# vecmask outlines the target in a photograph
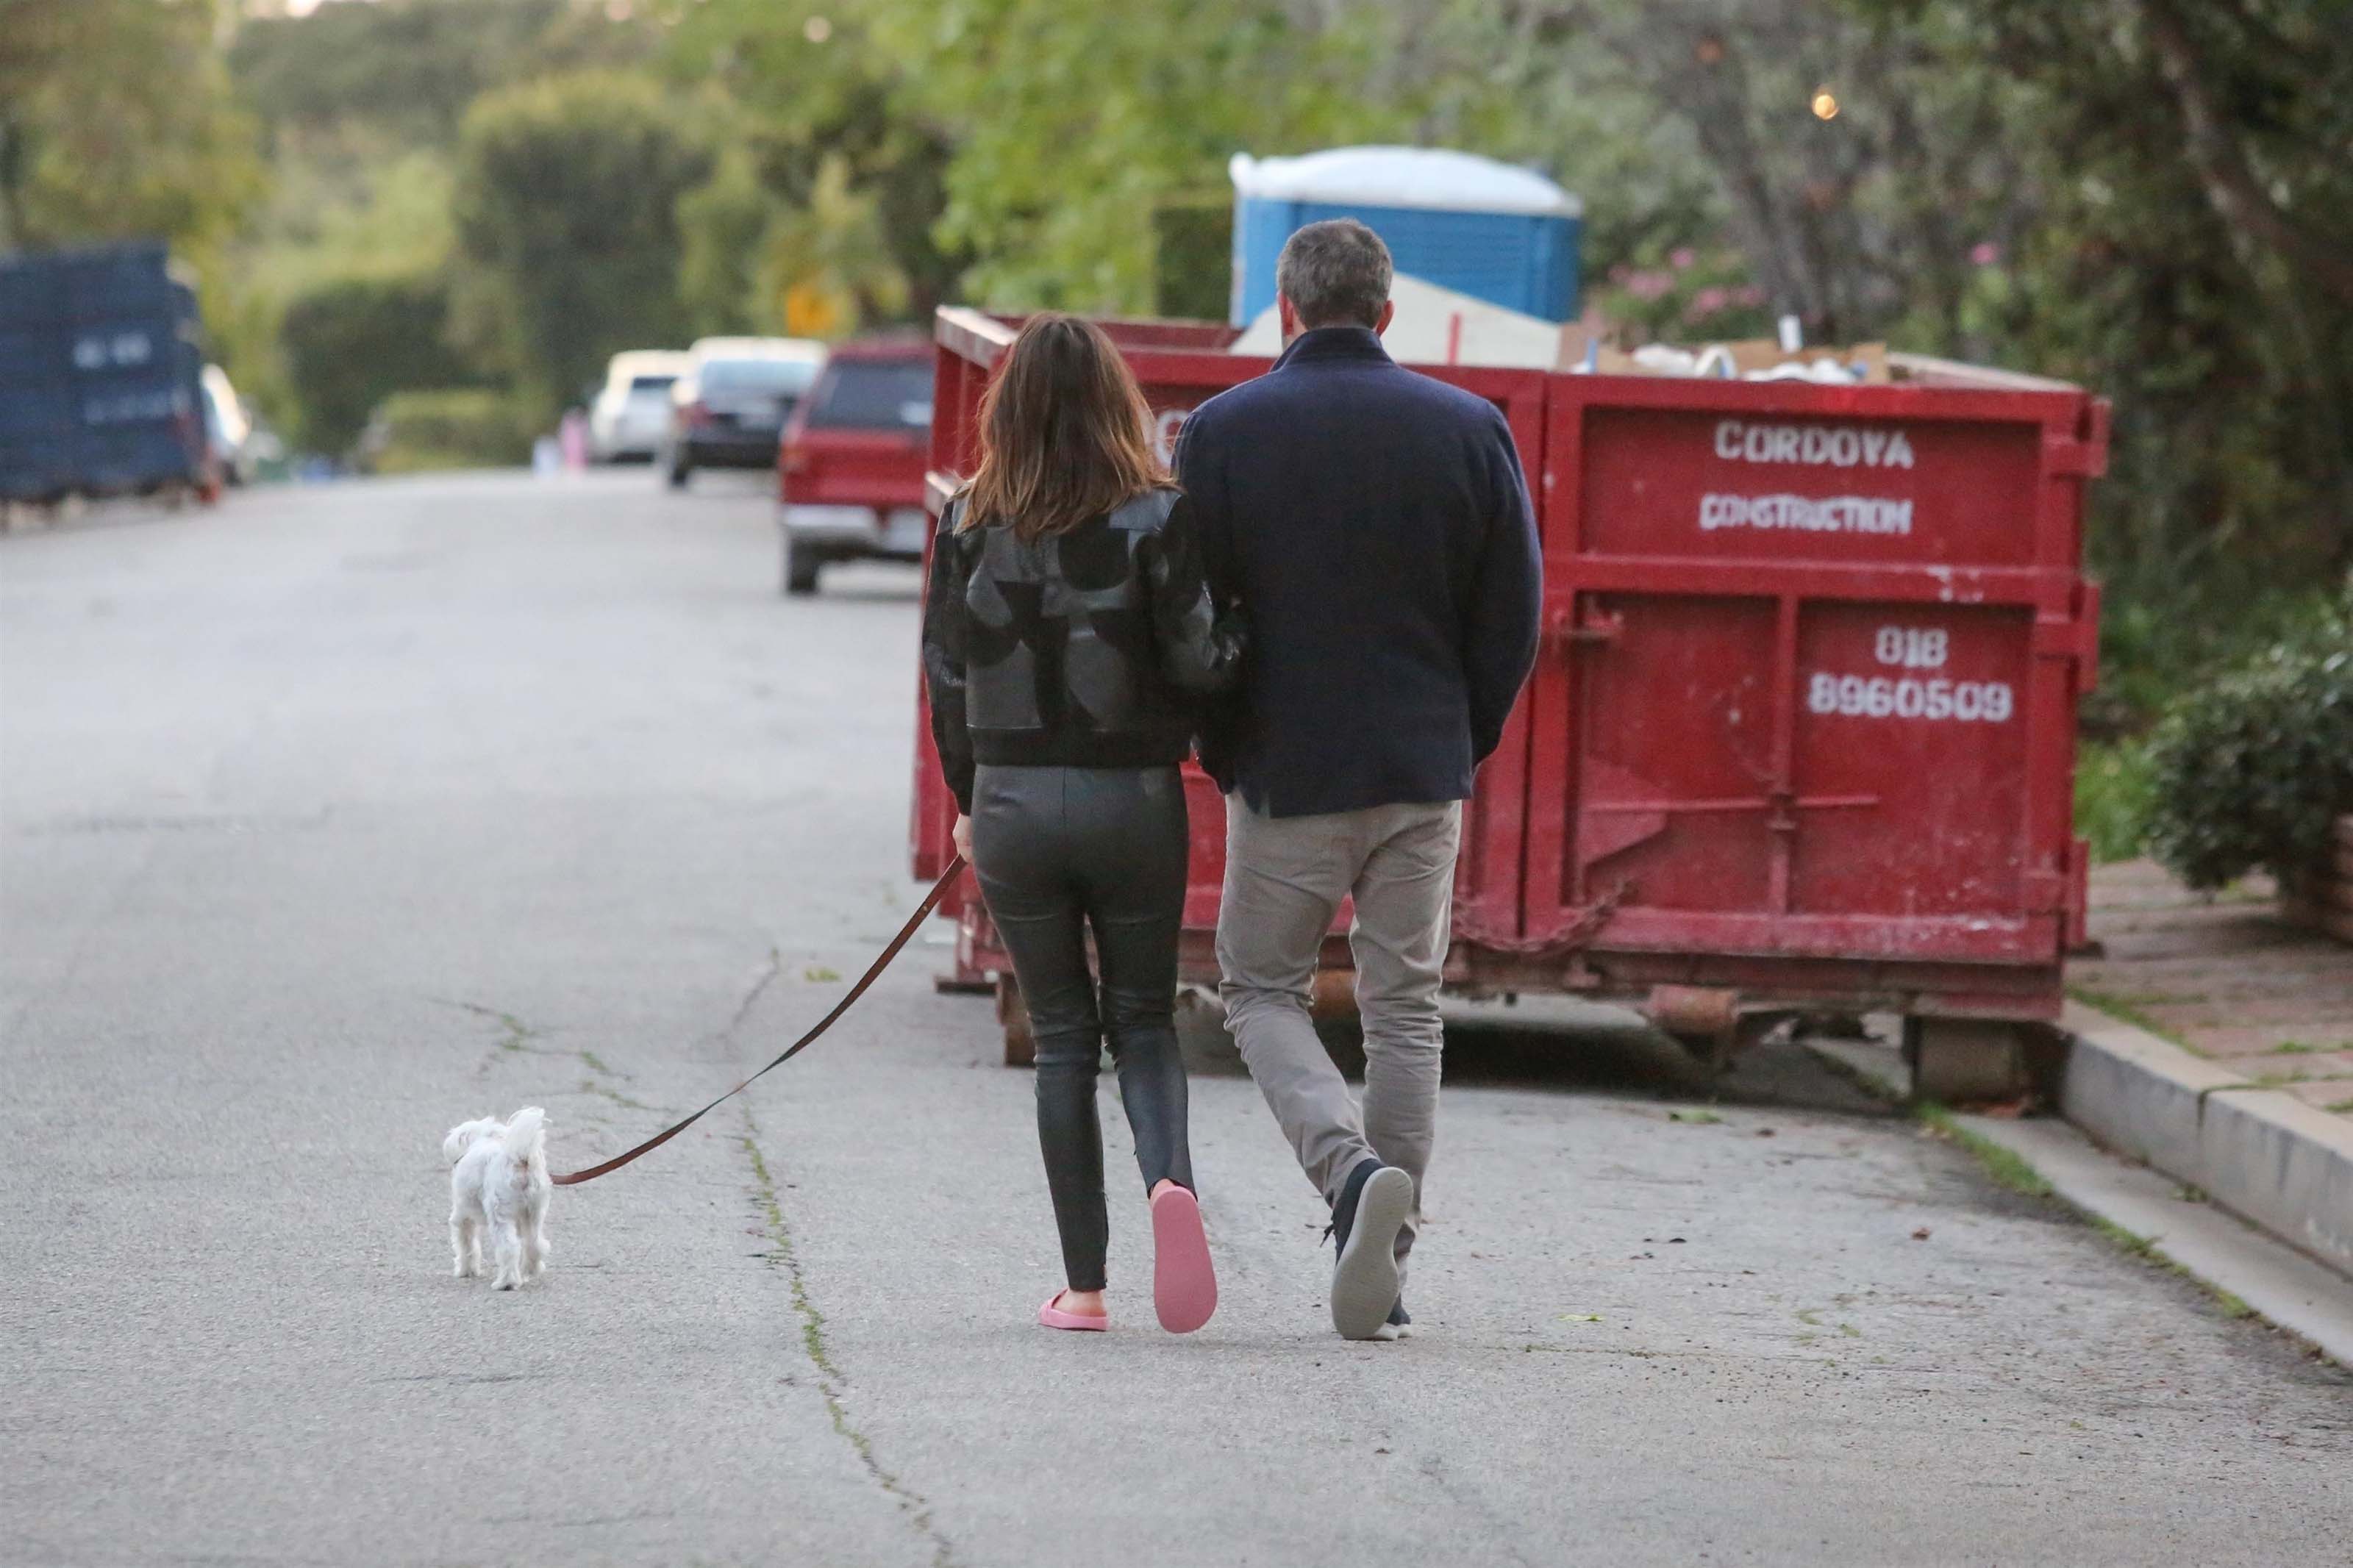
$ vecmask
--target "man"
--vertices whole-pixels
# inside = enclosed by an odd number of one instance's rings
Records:
[[[1228,857],[1217,944],[1229,1029],[1308,1176],[1331,1205],[1338,1253],[1329,1304],[1335,1328],[1347,1339],[1397,1338],[1409,1321],[1399,1295],[1434,1131],[1442,1046],[1439,1002],[1462,811],[1476,764],[1494,750],[1536,651],[1541,563],[1525,480],[1506,423],[1487,401],[1396,365],[1378,341],[1392,316],[1390,257],[1377,235],[1352,219],[1303,226],[1281,253],[1277,279],[1285,350],[1268,374],[1210,399],[1186,423],[1176,457],[1179,480],[1199,511],[1214,584],[1248,616],[1254,648],[1236,696],[1207,723],[1202,761],[1227,794]],[[1354,896],[1353,951],[1366,1062],[1361,1110],[1314,1031],[1308,1007],[1321,942],[1344,897]]]

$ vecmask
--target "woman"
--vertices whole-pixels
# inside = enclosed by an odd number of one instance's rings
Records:
[[[1216,1304],[1215,1282],[1193,1190],[1187,1131],[1187,1084],[1173,1025],[1178,935],[1187,879],[1188,825],[1178,765],[1190,751],[1197,699],[1233,681],[1244,645],[1240,623],[1215,616],[1192,512],[1153,451],[1150,416],[1135,381],[1103,331],[1082,320],[1045,313],[1023,327],[981,405],[979,466],[943,514],[927,592],[923,643],[933,730],[946,782],[959,805],[955,842],[973,862],[989,914],[1012,959],[1035,1036],[1038,1128],[1064,1259],[1067,1285],[1039,1310],[1048,1328],[1103,1330],[1107,1225],[1094,1088],[1100,1046],[1109,1040],[1148,1199],[1155,1235],[1155,1307],[1165,1329],[1186,1333],[1206,1323]],[[1091,928],[1101,972],[1100,1005],[1084,943]]]

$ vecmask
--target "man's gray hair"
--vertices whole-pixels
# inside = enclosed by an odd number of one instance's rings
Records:
[[[1388,247],[1374,231],[1356,219],[1342,217],[1306,225],[1291,235],[1278,258],[1276,279],[1279,292],[1291,301],[1303,328],[1340,325],[1375,326],[1390,294],[1394,266]]]

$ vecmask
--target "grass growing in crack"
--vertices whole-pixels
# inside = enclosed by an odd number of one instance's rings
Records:
[[[2186,1049],[2191,1048],[2178,1033],[2161,1024],[2142,1009],[2138,1003],[2169,1001],[2173,999],[2152,995],[2139,996],[2104,992],[2083,986],[2069,986],[2066,993],[2075,1000]]]
[[[610,1088],[592,1079],[584,1079],[580,1085],[580,1091],[598,1095],[623,1108],[656,1114],[671,1114],[659,1108],[647,1104]]]
[[[2054,1194],[2051,1184],[2022,1158],[2003,1146],[1961,1125],[1950,1110],[1936,1103],[1923,1103],[1917,1110],[1918,1118],[1938,1136],[1957,1144],[1976,1157],[1988,1173],[2000,1185],[2030,1197],[2047,1198]]]
[[[793,1310],[800,1321],[803,1349],[818,1373],[818,1390],[836,1434],[850,1446],[873,1481],[897,1502],[913,1526],[933,1544],[934,1568],[951,1568],[953,1558],[947,1541],[935,1530],[929,1504],[881,1465],[870,1438],[852,1423],[839,1391],[846,1380],[833,1358],[825,1334],[825,1319],[809,1296],[774,1180],[752,1133],[748,1131],[737,1139],[753,1171],[755,1204],[764,1217],[775,1249],[766,1256],[770,1266],[785,1271]]]
[[[2152,1239],[2097,1215],[2087,1215],[2088,1221],[2094,1229],[2123,1251],[2144,1261],[2158,1264],[2180,1271],[2179,1267],[2161,1253]]]
[[[802,1339],[806,1353],[825,1379],[835,1382],[840,1375],[824,1339],[824,1317],[810,1300],[793,1252],[793,1247],[774,1182],[756,1144],[748,1133],[738,1138],[754,1171],[758,1204],[765,1218],[776,1251],[769,1256],[770,1263],[782,1265],[788,1276],[791,1301],[802,1325]],[[831,1386],[823,1391],[838,1431],[863,1449],[865,1439],[848,1426],[846,1414]]]
[[[510,1013],[469,1002],[459,1002],[457,1005],[475,1015],[496,1022],[504,1033],[496,1043],[497,1048],[510,1052],[520,1052],[526,1049],[530,1041],[541,1037],[543,1032],[533,1028]]]

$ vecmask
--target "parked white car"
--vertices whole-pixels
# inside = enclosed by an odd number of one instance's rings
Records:
[[[251,479],[254,459],[259,454],[252,449],[256,430],[249,414],[222,366],[208,363],[202,370],[200,380],[207,442],[213,461],[224,483],[240,485]]]
[[[688,367],[690,356],[682,352],[641,350],[618,353],[610,361],[605,384],[593,401],[589,414],[589,444],[592,461],[652,460],[664,446],[670,425],[670,386]]]

